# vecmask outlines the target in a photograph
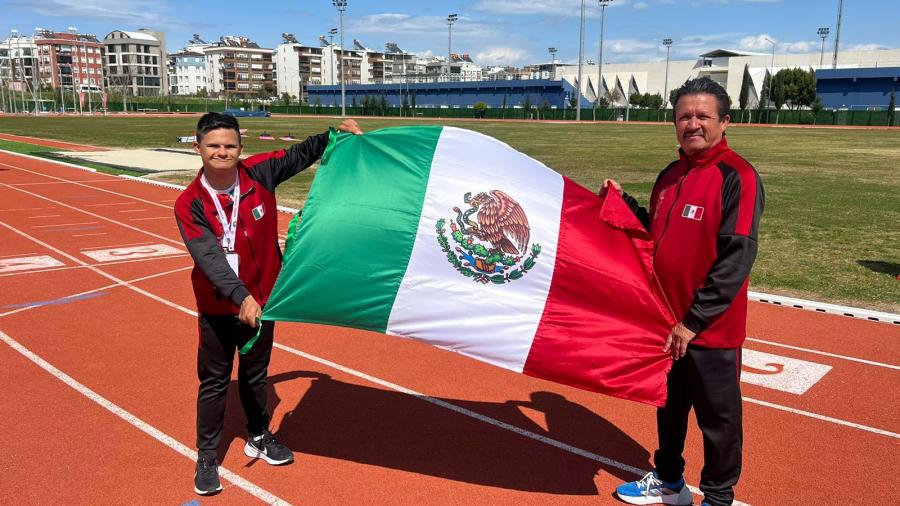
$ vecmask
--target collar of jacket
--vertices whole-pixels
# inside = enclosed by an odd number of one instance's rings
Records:
[[[242,161],[239,161],[237,168],[241,191],[241,197],[242,199],[255,189],[256,181],[250,177],[247,170]],[[199,181],[203,173],[203,168],[201,167],[196,178],[196,183],[202,188]],[[201,190],[200,194],[205,196],[206,199],[211,198],[207,192]]]
[[[686,155],[683,149],[679,148],[679,154],[681,162],[687,169],[685,170],[690,170],[696,167],[703,167],[711,164],[729,150],[728,144],[724,135],[720,142],[698,154],[691,156]]]

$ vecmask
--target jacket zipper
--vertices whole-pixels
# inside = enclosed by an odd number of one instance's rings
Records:
[[[656,247],[654,248],[653,259],[654,264],[659,247],[664,236],[667,231],[670,221],[672,212],[678,200],[683,183],[687,176],[690,170],[690,168],[679,179],[673,203],[668,211],[664,227],[660,234],[659,238],[656,242]]]

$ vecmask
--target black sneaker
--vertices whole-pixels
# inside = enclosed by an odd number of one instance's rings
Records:
[[[219,479],[216,458],[207,455],[199,454],[195,469],[195,485],[194,489],[197,494],[204,495],[213,495],[223,490]]]
[[[289,463],[294,461],[293,453],[284,445],[275,438],[267,428],[261,435],[251,435],[246,442],[244,449],[245,455],[252,458],[260,458],[272,465],[280,465]]]

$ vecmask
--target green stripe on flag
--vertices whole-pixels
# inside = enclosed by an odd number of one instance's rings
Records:
[[[325,158],[315,177],[299,225],[288,237],[289,247],[283,268],[265,309],[263,319],[323,323],[333,320],[344,321],[349,326],[384,332],[400,284],[405,274],[416,236],[433,157],[442,126],[384,128],[358,137],[347,133],[333,136]],[[325,315],[322,321],[302,318],[307,309],[310,314]],[[291,255],[295,251],[305,251],[305,255]]]

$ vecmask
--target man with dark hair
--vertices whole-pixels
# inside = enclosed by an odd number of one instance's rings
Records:
[[[757,231],[764,204],[763,186],[755,168],[729,148],[724,134],[729,122],[729,97],[723,87],[706,77],[687,81],[674,95],[674,122],[681,155],[659,174],[651,194],[649,212],[625,193],[624,197],[655,240],[654,269],[678,322],[668,335],[663,352],[671,352],[675,361],[667,379],[667,404],[656,412],[659,446],[654,456],[655,469],[636,482],[626,483],[615,489],[618,497],[629,504],[692,504],[692,496],[683,478],[685,462],[682,456],[692,406],[704,440],[704,462],[699,485],[704,495],[704,505],[731,505],[742,462],[742,412],[740,386],[741,350],[746,334],[747,294],[749,274],[757,253]],[[607,180],[603,188],[622,190],[615,181]]]
[[[329,132],[310,137],[289,149],[260,154],[240,161],[242,148],[239,125],[235,117],[209,112],[199,119],[194,147],[202,160],[202,170],[176,201],[175,216],[185,244],[195,263],[191,278],[197,303],[199,324],[197,426],[198,457],[195,474],[195,491],[202,495],[214,494],[222,490],[218,474],[217,452],[223,427],[226,397],[236,351],[256,335],[260,317],[280,269],[282,256],[278,241],[275,187],[311,165],[323,155],[329,140]],[[273,343],[273,322],[262,322],[258,341],[238,362],[238,382],[239,396],[246,416],[249,435],[243,451],[247,456],[262,459],[273,466],[293,462],[293,453],[270,433],[267,393],[267,371]],[[347,119],[337,129],[356,134],[362,133],[355,120]]]

